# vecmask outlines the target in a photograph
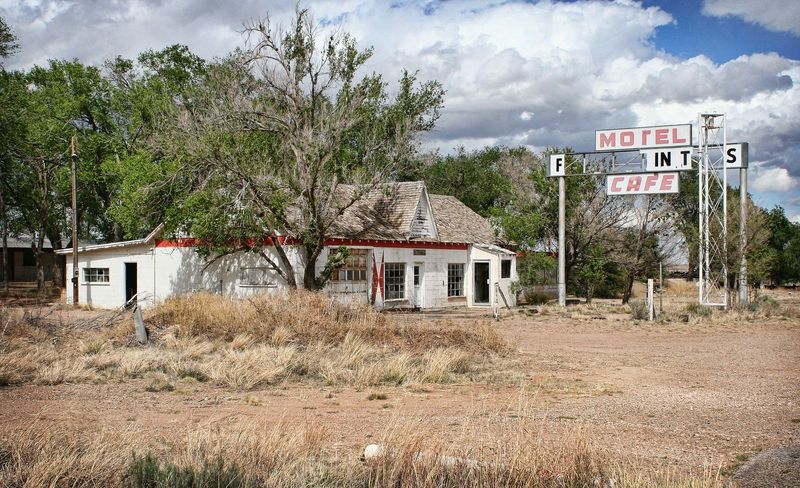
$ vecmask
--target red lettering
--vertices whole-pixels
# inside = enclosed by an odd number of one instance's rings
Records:
[[[639,191],[641,186],[641,176],[636,175],[638,176],[631,176],[628,178],[628,182],[627,186],[626,191],[630,192],[631,191]]]
[[[653,174],[649,175],[648,175],[645,181],[645,186],[644,190],[647,191],[654,187],[655,187],[656,184],[658,180],[658,175]]]
[[[614,147],[616,144],[616,133],[612,132],[608,134],[600,133],[600,148],[607,147]]]
[[[674,185],[675,178],[675,174],[666,174],[662,176],[661,180],[660,191],[670,191]]]
[[[647,140],[648,136],[651,132],[651,130],[647,129],[643,129],[642,132],[642,146],[647,145]]]
[[[624,147],[627,146],[632,146],[634,143],[634,139],[635,139],[633,131],[625,131],[620,133],[620,145]]]
[[[624,179],[624,177],[616,176],[611,178],[611,188],[612,192],[617,193],[619,193],[623,191],[623,189],[620,185]]]
[[[669,130],[665,128],[663,129],[657,129],[655,132],[656,139],[655,143],[660,145],[661,144],[668,144],[669,140],[668,138],[669,134]]]
[[[683,143],[687,143],[686,138],[679,138],[678,135],[678,128],[673,128],[673,134],[672,138],[673,140],[673,144]]]

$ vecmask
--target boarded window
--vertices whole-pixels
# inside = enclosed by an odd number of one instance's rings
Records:
[[[84,283],[107,283],[110,281],[109,274],[109,268],[83,268]]]
[[[501,278],[510,278],[511,276],[511,260],[502,260],[501,263]]]
[[[388,300],[405,298],[405,263],[386,263],[384,270],[385,298]]]
[[[349,255],[343,264],[332,271],[331,280],[337,282],[367,282],[368,255],[369,249],[348,249]],[[338,250],[332,248],[329,254],[334,255]]]
[[[448,297],[459,297],[464,296],[464,275],[465,263],[449,263],[448,266],[448,290],[447,288]]]
[[[240,269],[240,286],[252,286],[256,287],[260,286],[267,287],[276,285],[270,268],[266,267],[244,267]]]

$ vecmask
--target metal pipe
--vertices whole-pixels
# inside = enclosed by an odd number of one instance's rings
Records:
[[[565,187],[565,176],[558,176],[559,190],[559,223],[558,236],[559,240],[558,249],[558,304],[563,307],[566,305],[566,290],[565,247],[565,220],[566,216]]]
[[[749,301],[747,273],[746,248],[747,243],[746,234],[747,208],[748,195],[747,190],[747,168],[740,168],[740,261],[739,284],[739,299],[740,305],[747,305]]]

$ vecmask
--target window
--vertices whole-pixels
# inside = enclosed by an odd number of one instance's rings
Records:
[[[510,278],[511,276],[511,260],[502,260],[501,263],[501,278]]]
[[[405,298],[405,263],[385,263],[384,273],[385,283],[385,298],[388,300]]]
[[[270,268],[266,267],[246,267],[240,269],[240,286],[251,286],[255,287],[264,286],[276,286],[270,272]]]
[[[420,284],[420,265],[415,265],[413,269],[413,282],[414,286],[419,286]]]
[[[367,277],[368,249],[348,249],[349,255],[343,264],[332,271],[331,280],[337,282],[367,282]],[[329,252],[330,256],[335,254],[339,251],[332,247]]]
[[[22,267],[31,267],[36,266],[36,261],[32,249],[25,249],[22,253]]]
[[[462,263],[450,263],[448,266],[448,282],[447,297],[457,297],[464,296],[464,271],[465,265]]]
[[[109,268],[83,268],[84,274],[84,283],[109,283]]]
[[[425,256],[426,254],[426,250],[424,249],[414,249],[413,251],[413,255],[418,256]]]

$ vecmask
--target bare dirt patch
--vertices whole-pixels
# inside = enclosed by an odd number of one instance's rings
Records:
[[[180,437],[190,430],[233,430],[255,425],[291,424],[316,426],[326,431],[325,445],[354,458],[366,444],[384,439],[388,429],[411,428],[444,445],[468,446],[481,452],[497,452],[508,439],[521,436],[532,444],[556,448],[577,433],[609,451],[616,460],[649,472],[666,469],[676,474],[733,473],[733,468],[758,451],[800,443],[800,323],[793,315],[764,317],[736,314],[685,323],[677,320],[659,324],[634,323],[617,304],[561,310],[545,306],[531,314],[515,313],[496,323],[485,317],[467,314],[459,319],[497,328],[517,352],[519,384],[485,384],[466,382],[443,385],[426,384],[343,387],[299,383],[283,384],[243,392],[212,386],[189,377],[174,383],[172,389],[153,388],[151,379],[129,379],[121,383],[37,385],[25,384],[0,389],[0,431],[67,427],[84,432],[135,432],[139,438],[156,440]],[[795,297],[780,296],[783,310],[794,310]],[[424,319],[410,315],[402,320]]]

